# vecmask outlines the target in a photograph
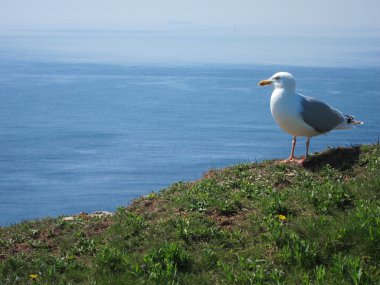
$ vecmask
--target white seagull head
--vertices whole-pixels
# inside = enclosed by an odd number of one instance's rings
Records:
[[[294,92],[296,87],[296,83],[295,79],[292,74],[291,74],[287,72],[277,72],[269,78],[270,79],[260,81],[258,85],[261,86],[273,84],[275,89],[283,89],[287,91],[292,91]]]

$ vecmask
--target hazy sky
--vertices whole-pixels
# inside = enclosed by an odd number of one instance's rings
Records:
[[[287,26],[291,27],[350,28],[380,28],[380,0],[316,0],[312,1],[302,0],[288,0],[284,1],[264,0],[132,0],[0,0],[0,29],[35,28],[39,29],[44,28],[80,29],[91,28],[145,28],[175,26],[197,26],[232,27],[247,26],[266,27]]]

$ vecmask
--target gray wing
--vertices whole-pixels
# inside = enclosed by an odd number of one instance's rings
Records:
[[[301,104],[302,108],[301,115],[304,121],[318,132],[323,133],[330,131],[343,122],[343,119],[340,112],[332,108],[328,105],[322,102],[310,97],[301,96]]]

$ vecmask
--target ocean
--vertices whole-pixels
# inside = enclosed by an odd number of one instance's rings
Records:
[[[262,59],[269,51],[248,53],[250,41],[243,42],[224,53],[212,56],[211,48],[197,56],[197,52],[202,50],[199,43],[192,45],[189,52],[190,61],[186,62],[186,51],[163,58],[165,44],[172,46],[173,40],[166,42],[152,55],[145,50],[138,54],[138,47],[147,44],[145,36],[135,32],[132,51],[127,49],[131,43],[126,40],[118,48],[111,49],[113,41],[108,38],[107,45],[97,46],[97,33],[92,33],[86,38],[68,32],[63,35],[25,32],[0,34],[0,125],[0,225],[7,225],[29,219],[103,210],[114,211],[117,207],[128,205],[134,198],[158,191],[177,181],[189,181],[200,178],[209,169],[268,159],[286,158],[290,152],[291,136],[282,132],[271,117],[269,103],[272,88],[257,87],[258,80],[267,78],[277,71],[290,71],[297,79],[297,89],[303,94],[321,99],[345,113],[353,115],[366,123],[352,130],[334,132],[311,139],[311,152],[318,152],[330,147],[379,142],[380,132],[380,71],[379,50],[366,49],[379,38],[363,39],[355,50],[355,39],[344,39],[342,44],[350,42],[343,57],[334,62],[337,43],[330,50],[331,43],[321,42],[318,46],[327,49],[326,64],[321,64],[320,54],[303,61],[306,51],[292,54],[293,63],[275,58],[266,62]],[[305,140],[299,139],[296,151],[297,155],[304,155]],[[227,54],[242,50],[242,56],[232,59]],[[317,51],[317,41],[310,45]]]

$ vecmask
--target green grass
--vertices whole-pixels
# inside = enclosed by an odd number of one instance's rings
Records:
[[[30,221],[7,227],[0,228],[0,284],[379,284],[380,276],[380,145],[368,145],[359,147],[332,149],[320,154],[313,155],[304,167],[292,164],[286,165],[273,161],[240,165],[218,170],[211,170],[200,180],[188,183],[178,182],[157,194],[153,193],[136,200],[126,208],[119,208],[113,217],[89,218],[80,215],[73,221],[63,221],[62,217]],[[31,274],[37,274],[37,278],[31,278]]]

